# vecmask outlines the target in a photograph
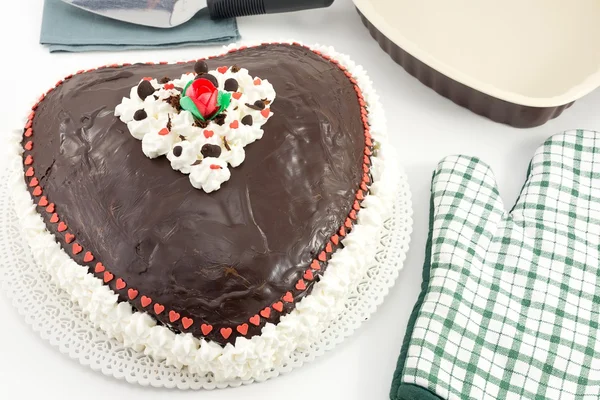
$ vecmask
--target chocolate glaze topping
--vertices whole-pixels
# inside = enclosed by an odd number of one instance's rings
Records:
[[[33,124],[35,143],[32,153],[36,172],[45,195],[56,204],[57,212],[84,249],[92,252],[96,259],[88,265],[91,271],[98,260],[140,294],[131,304],[155,316],[152,307],[143,308],[139,300],[143,294],[166,307],[157,320],[181,331],[181,320],[170,324],[168,314],[171,309],[195,321],[188,331],[200,338],[202,322],[214,327],[208,338],[222,343],[226,342],[218,332],[221,327],[233,327],[233,333],[227,341],[232,342],[238,334],[235,328],[291,291],[297,301],[311,289],[299,294],[294,285],[346,218],[361,180],[364,138],[359,105],[352,84],[337,67],[305,48],[291,45],[269,45],[240,51],[207,61],[209,69],[236,64],[273,83],[277,97],[271,108],[274,115],[264,127],[264,138],[246,147],[246,158],[242,165],[232,170],[231,179],[218,191],[208,194],[192,187],[187,176],[171,168],[166,157],[151,160],[142,153],[141,142],[132,137],[124,123],[114,116],[114,109],[143,76],[176,76],[194,70],[194,63],[178,65],[141,65],[104,69],[77,75],[53,91],[39,106]],[[42,213],[49,229],[63,246],[68,246],[46,213]],[[259,333],[266,320],[262,317],[260,327],[249,324],[248,337]],[[281,313],[273,312],[268,322],[277,322]],[[127,301],[126,291],[119,291],[121,301]],[[286,302],[284,312],[290,312],[294,305]],[[72,258],[84,265],[80,254]]]

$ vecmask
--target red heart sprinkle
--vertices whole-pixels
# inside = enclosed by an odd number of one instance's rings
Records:
[[[210,167],[210,169],[215,170],[222,169],[222,167],[218,165],[214,164],[211,164]]]
[[[346,228],[351,229],[352,227],[352,220],[351,222],[350,218],[346,218],[345,223],[346,224],[344,224]]]
[[[29,129],[32,125],[32,121],[33,120],[29,119],[26,124],[25,127],[25,129]]]
[[[65,239],[66,243],[70,244],[75,238],[75,236],[74,235],[70,233],[66,233],[65,235]]]
[[[231,123],[230,124],[230,128],[233,129],[237,129],[239,126],[239,122],[236,120]]]
[[[273,309],[277,310],[278,312],[282,312],[283,310],[283,304],[280,300],[279,302],[277,302],[272,305]]]
[[[260,311],[260,315],[265,318],[267,319],[269,318],[271,314],[271,310],[270,307],[267,307]]]
[[[303,276],[306,280],[310,281],[314,279],[313,273],[311,269],[310,269],[306,271]]]
[[[170,90],[175,88],[173,87],[175,87],[173,83],[168,83],[163,86],[163,88],[166,90]]]
[[[288,291],[283,297],[283,300],[289,303],[292,303],[294,299],[292,293]]]
[[[98,262],[95,267],[95,273],[101,273],[105,271],[105,269],[104,265],[100,262]]]
[[[213,329],[212,325],[204,324],[201,325],[201,330],[203,334],[203,335],[207,336]]]
[[[232,333],[232,329],[230,328],[222,328],[221,327],[220,332],[224,339],[228,339]]]
[[[339,236],[336,234],[334,234],[331,238],[331,240],[334,245],[338,245],[339,243]]]
[[[248,331],[249,325],[245,323],[240,325],[236,328],[239,333],[243,335],[246,335]]]
[[[327,243],[325,250],[327,253],[331,253],[333,251],[331,243]]]
[[[32,129],[30,128],[28,128],[24,134],[25,137],[31,137],[33,133]]]
[[[123,279],[119,278],[118,278],[116,282],[116,288],[117,290],[121,290],[125,288],[126,287],[126,283]]]
[[[141,303],[142,307],[146,307],[151,304],[152,300],[152,299],[146,296],[142,296],[141,299]]]
[[[365,155],[363,158],[363,163],[367,165],[370,165],[370,159],[369,157]]]
[[[39,182],[37,178],[35,177],[33,177],[30,182],[29,185],[31,187],[33,187],[38,186]]]
[[[355,210],[351,210],[350,214],[349,212],[349,217],[354,220],[356,220],[357,219],[356,212]]]
[[[366,173],[362,175],[364,176],[363,177],[362,182],[367,183],[367,184],[370,183],[370,179],[368,174]]]
[[[59,220],[59,218],[57,214],[55,213],[51,216],[50,221],[52,223],[57,223]]]
[[[34,171],[33,167],[29,167],[25,173],[25,176],[30,177],[32,177],[34,175]]]
[[[364,173],[368,173],[369,171],[369,166],[365,165],[363,165],[363,171]]]
[[[320,270],[321,268],[320,264],[317,260],[313,260],[311,264],[311,268],[315,270]]]
[[[361,210],[360,209],[360,205],[358,201],[356,200],[355,200],[353,205],[353,209],[357,211]]]
[[[185,317],[183,317],[181,321],[182,325],[185,328],[183,329],[188,329],[193,323],[194,322],[193,319]]]
[[[42,194],[42,190],[40,186],[36,186],[38,187],[35,187],[33,191],[33,195],[36,196],[36,197],[41,195]]]
[[[55,205],[54,203],[50,203],[46,208],[46,211],[49,213],[53,213],[55,210]]]
[[[39,201],[38,204],[39,206],[44,207],[48,205],[48,201],[46,196],[42,196]]]
[[[232,95],[233,98],[237,100],[241,99],[242,93],[238,92],[234,92]]]
[[[63,222],[61,221],[58,226],[57,228],[58,232],[63,232],[67,230],[67,225]]]
[[[264,118],[268,118],[270,115],[270,109],[268,108],[261,110],[261,114]]]
[[[92,253],[88,251],[88,252],[85,253],[83,260],[85,262],[89,262],[93,261],[94,257]]]
[[[32,150],[33,144],[33,142],[31,141],[29,141],[25,144],[24,148],[29,151]]]
[[[33,163],[33,159],[31,155],[27,155],[27,156],[24,161],[24,164],[27,165],[31,165]]]
[[[111,273],[107,271],[105,271],[104,274],[103,281],[106,283],[111,282],[114,277],[115,276]]]
[[[143,80],[146,81],[150,81],[154,78],[150,77],[144,77]]]
[[[217,70],[219,73],[224,74],[228,71],[229,67],[225,66],[224,66],[217,68]]]
[[[159,135],[164,136],[169,134],[171,132],[166,128],[162,128],[158,133]]]
[[[322,251],[318,256],[318,260],[323,261],[321,262],[325,262],[327,259],[327,257],[325,251]]]
[[[131,288],[129,289],[128,290],[128,296],[130,300],[134,300],[138,295],[139,294],[137,290]]]
[[[305,282],[301,279],[296,283],[296,289],[300,290],[301,291],[305,290],[306,288]]]
[[[359,200],[363,200],[364,198],[363,192],[362,190],[358,190],[356,194],[356,198]]]
[[[163,305],[156,303],[154,306],[154,310],[155,314],[159,315],[160,314],[164,311],[165,307]]]
[[[256,85],[260,85],[262,82],[260,78],[256,78],[254,81],[255,86]]]
[[[344,227],[345,226],[342,226],[339,231],[339,234],[341,237],[345,237],[346,233],[346,231]]]
[[[368,188],[365,182],[361,182],[360,188],[365,192],[369,191],[368,190]]]
[[[365,142],[366,145],[368,146],[372,146],[372,142],[370,138],[368,137],[366,137]]]
[[[214,135],[214,131],[208,130],[204,130],[204,135],[206,139],[207,137],[207,139],[213,136]]]
[[[369,147],[365,147],[364,153],[368,156],[372,155],[372,152]]]
[[[172,323],[180,319],[180,314],[172,310],[169,313],[169,319]]]
[[[257,314],[255,315],[249,319],[250,323],[257,326],[260,324],[260,316]]]

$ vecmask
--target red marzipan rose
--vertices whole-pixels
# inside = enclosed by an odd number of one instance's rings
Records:
[[[204,118],[209,118],[220,108],[217,104],[218,90],[213,84],[213,83],[206,79],[201,78],[195,80],[187,89],[185,95],[193,101],[197,108]]]

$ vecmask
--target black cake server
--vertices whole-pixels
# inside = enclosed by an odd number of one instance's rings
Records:
[[[65,2],[88,11],[108,17],[136,24],[164,28],[171,28],[186,22],[199,12],[208,12],[213,19],[254,15],[289,12],[316,8],[323,8],[331,5],[334,0],[62,0]]]

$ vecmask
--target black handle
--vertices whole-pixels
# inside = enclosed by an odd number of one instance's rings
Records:
[[[315,8],[324,8],[330,6],[334,0],[208,0],[207,4],[211,17],[215,19],[220,18],[229,18],[243,16],[266,14],[275,13],[280,13],[303,10]]]

